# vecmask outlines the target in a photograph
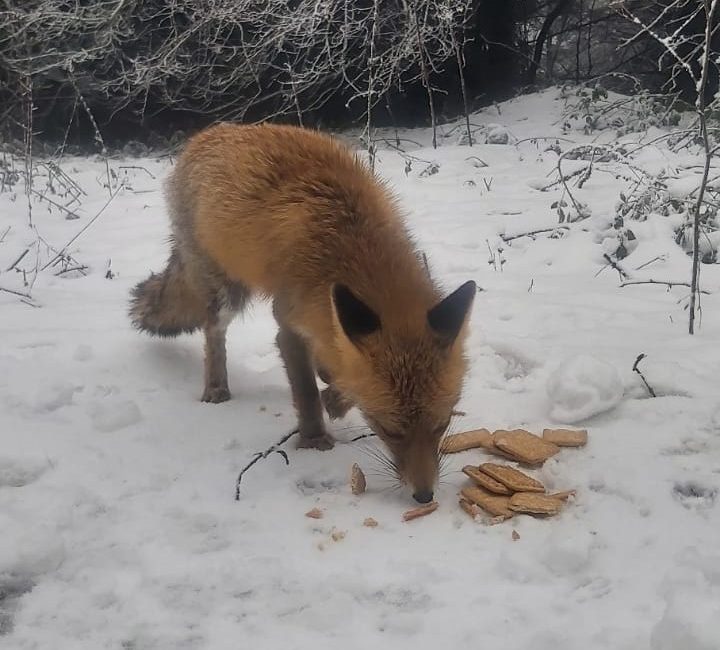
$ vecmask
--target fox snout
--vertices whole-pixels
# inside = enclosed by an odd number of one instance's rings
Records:
[[[424,504],[433,501],[434,490],[438,477],[439,468],[438,445],[434,440],[419,436],[415,439],[410,440],[407,448],[399,454],[399,465],[402,477],[407,485],[412,489],[412,497],[419,503]]]
[[[432,501],[434,496],[433,491],[429,490],[424,490],[422,491],[418,491],[413,493],[413,497],[419,504],[424,504],[428,503]]]

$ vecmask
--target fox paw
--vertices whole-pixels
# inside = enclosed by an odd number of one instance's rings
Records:
[[[229,400],[231,396],[228,386],[207,386],[204,391],[202,398],[202,402],[215,403],[221,403]]]
[[[334,439],[326,432],[315,432],[311,435],[302,433],[301,431],[297,446],[300,449],[315,449],[323,451],[332,449],[335,443]]]

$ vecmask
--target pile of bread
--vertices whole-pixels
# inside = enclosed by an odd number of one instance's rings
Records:
[[[545,487],[541,482],[512,466],[487,462],[477,466],[467,465],[462,469],[472,482],[461,490],[459,503],[463,510],[474,517],[487,512],[490,516],[489,523],[499,523],[520,513],[538,516],[549,516],[557,514],[568,499],[575,494],[572,490],[548,494]],[[581,447],[587,443],[587,430],[545,429],[541,437],[524,430],[499,430],[492,433],[485,428],[447,436],[442,442],[441,449],[443,453],[454,453],[480,447],[491,453],[520,464],[532,467],[540,467],[546,460],[559,452],[561,447]]]

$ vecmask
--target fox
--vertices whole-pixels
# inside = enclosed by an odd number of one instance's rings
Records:
[[[465,345],[476,287],[472,279],[445,296],[430,275],[426,261],[420,255],[396,196],[347,143],[320,131],[292,125],[218,123],[196,133],[186,143],[164,185],[171,228],[169,257],[164,271],[152,274],[132,289],[129,313],[134,328],[163,338],[203,330],[205,342],[203,402],[220,403],[230,399],[226,355],[226,328],[252,299],[270,300],[277,327],[276,343],[287,377],[297,419],[298,447],[328,450],[335,444],[324,419],[338,420],[355,407],[389,451],[393,470],[418,503],[432,502],[439,474],[439,447],[461,395],[468,367]],[[317,379],[327,386],[320,392]]]

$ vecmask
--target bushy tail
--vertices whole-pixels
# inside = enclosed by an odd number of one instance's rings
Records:
[[[129,314],[133,324],[139,330],[163,337],[172,337],[180,334],[193,332],[204,324],[207,316],[207,302],[200,293],[189,284],[183,270],[183,266],[176,252],[173,252],[165,270],[159,274],[152,274],[133,288]]]

